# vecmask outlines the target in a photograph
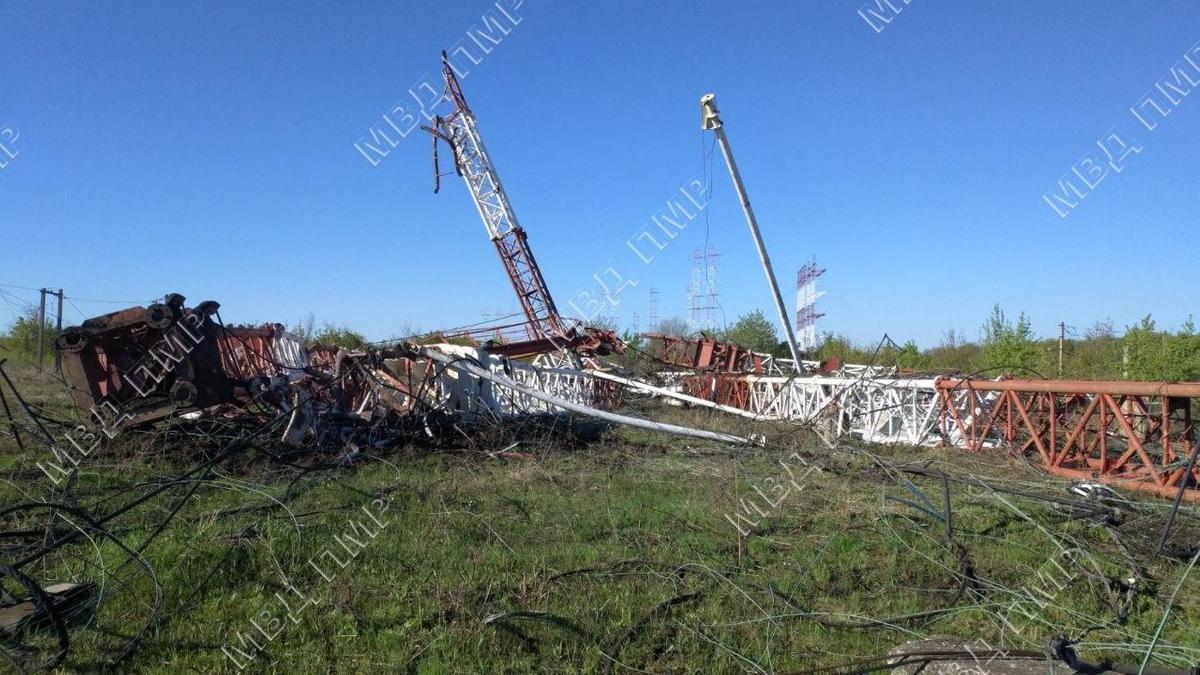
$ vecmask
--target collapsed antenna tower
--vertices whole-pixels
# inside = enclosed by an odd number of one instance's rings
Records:
[[[445,141],[453,151],[455,172],[464,179],[473,201],[499,254],[527,321],[527,331],[529,340],[567,338],[567,331],[527,241],[527,235],[520,225],[477,127],[474,115],[466,101],[445,51],[442,51],[443,75],[446,87],[445,97],[455,108],[448,116],[435,116],[433,127],[422,127],[433,135],[435,192],[439,191],[441,174],[438,157],[438,140]]]
[[[807,352],[816,349],[818,337],[816,324],[818,318],[826,315],[815,311],[816,300],[826,292],[817,290],[817,280],[826,270],[816,266],[815,259],[800,268],[797,274],[797,297],[796,330],[798,346],[803,351]]]
[[[447,54],[442,51],[442,62],[445,87],[444,98],[455,107],[451,114],[434,116],[433,126],[421,126],[432,135],[435,194],[439,190],[442,176],[438,153],[439,143],[444,142],[452,150],[455,173],[464,180],[472,200],[501,259],[525,318],[526,347],[519,348],[541,355],[561,352],[566,361],[578,367],[580,353],[621,353],[623,345],[614,333],[576,321],[569,322],[560,316],[527,240],[527,235],[519,223],[490,156],[486,150],[473,113],[466,101]]]
[[[705,249],[694,249],[693,256],[692,278],[687,298],[689,321],[693,328],[700,330],[712,330],[715,325],[716,311],[718,307],[717,274],[719,253],[710,246]]]

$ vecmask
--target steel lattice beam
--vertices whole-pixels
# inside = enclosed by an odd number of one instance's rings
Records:
[[[747,411],[765,419],[788,420],[809,424],[830,437],[853,436],[873,442],[952,446],[975,452],[1003,448],[1031,457],[1048,473],[1075,479],[1092,480],[1173,497],[1183,485],[1185,499],[1200,503],[1200,469],[1187,470],[1188,451],[1198,436],[1191,409],[1200,397],[1200,383],[1019,380],[911,379],[875,376],[861,370],[854,376],[849,369],[840,377],[788,377],[720,372],[697,374],[684,378],[679,385],[685,394]]]
[[[532,251],[478,130],[476,120],[466,101],[452,68],[443,53],[443,72],[448,98],[456,109],[445,118],[437,118],[435,136],[449,142],[454,152],[456,170],[464,180],[474,203],[496,248],[528,322],[528,339],[566,339],[567,335],[552,297],[548,290]]]

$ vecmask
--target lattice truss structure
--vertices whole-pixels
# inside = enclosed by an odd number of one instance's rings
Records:
[[[1034,460],[1048,473],[1074,479],[1091,480],[1174,497],[1180,485],[1200,485],[1200,467],[1187,468],[1188,453],[1198,434],[1191,412],[1200,394],[1200,383],[1112,382],[1053,380],[971,380],[947,378],[880,377],[860,368],[837,373],[832,376],[800,377],[715,373],[680,378],[678,388],[688,395],[747,411],[762,419],[793,421],[811,425],[830,442],[842,437],[853,437],[872,442],[951,446],[971,451],[1001,448]],[[1186,498],[1200,503],[1200,489],[1186,489]]]
[[[467,103],[452,68],[444,57],[443,70],[447,98],[455,108],[446,118],[435,118],[434,154],[436,163],[438,138],[447,141],[453,148],[456,172],[464,179],[472,199],[485,225],[489,237],[496,247],[524,313],[529,321],[529,340],[564,337],[564,329],[559,314],[528,243],[526,233],[519,223],[481,136],[474,116]]]
[[[555,412],[558,408],[518,390],[496,385],[484,379],[450,369],[443,369],[435,381],[434,398],[444,410],[476,414],[514,415]],[[524,387],[546,393],[581,405],[592,406],[597,403],[596,384],[586,371],[564,367],[545,367],[522,361],[498,357],[474,348],[449,345],[436,345],[437,350],[452,356],[467,358],[484,365],[489,371],[510,379]],[[599,388],[604,389],[607,385],[600,383]]]
[[[806,352],[814,350],[818,347],[817,319],[826,315],[816,312],[815,305],[818,298],[824,295],[824,291],[817,291],[817,280],[826,270],[816,266],[815,262],[810,262],[800,268],[797,274],[797,295],[796,334],[799,350]]]
[[[692,276],[687,295],[689,321],[692,327],[699,330],[710,330],[716,325],[716,311],[718,307],[717,273],[719,266],[719,254],[714,247],[693,250]]]

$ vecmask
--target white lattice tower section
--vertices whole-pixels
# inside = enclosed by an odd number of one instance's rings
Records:
[[[827,270],[817,267],[814,261],[804,265],[797,273],[797,297],[796,334],[799,349],[806,352],[816,349],[818,345],[817,320],[825,314],[816,312],[815,305],[818,298],[824,295],[824,291],[817,291],[817,279]]]
[[[530,339],[563,337],[565,333],[560,317],[521,227],[478,130],[476,122],[446,57],[443,52],[443,73],[447,89],[446,96],[456,109],[449,116],[436,118],[436,135],[449,142],[454,150],[456,171],[462,176],[490,237],[498,251],[528,322],[528,330]]]
[[[717,277],[719,253],[711,246],[703,250],[697,248],[693,253],[692,279],[688,290],[688,302],[689,322],[694,328],[701,330],[711,330],[715,324],[716,311],[718,307]]]

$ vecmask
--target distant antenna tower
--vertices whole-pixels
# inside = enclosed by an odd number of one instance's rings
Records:
[[[817,280],[826,270],[816,266],[815,259],[800,268],[797,275],[797,297],[796,336],[799,349],[806,352],[811,351],[817,348],[817,319],[826,315],[815,311],[816,300],[826,292],[817,290]]]
[[[711,330],[715,324],[716,311],[718,307],[717,276],[719,254],[712,246],[704,250],[694,249],[693,256],[692,280],[688,293],[688,302],[689,322],[695,328],[701,330]]]
[[[632,317],[632,334],[636,335],[640,333],[640,328],[639,321],[640,317],[638,312],[633,312]]]
[[[659,327],[659,315],[658,311],[659,303],[659,293],[656,287],[650,287],[649,324],[648,328],[652,332],[657,332]]]

